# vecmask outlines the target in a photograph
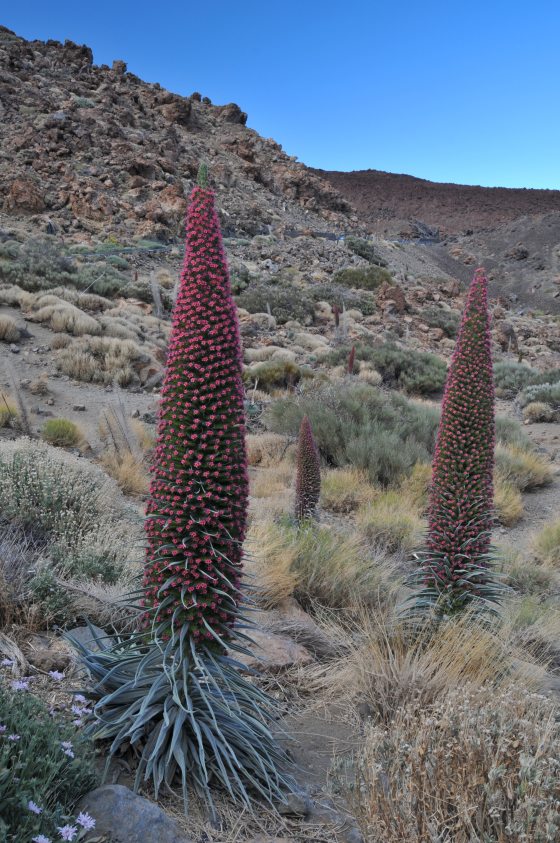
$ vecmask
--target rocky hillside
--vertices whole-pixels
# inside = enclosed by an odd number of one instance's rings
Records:
[[[523,216],[538,216],[550,211],[560,212],[560,191],[496,188],[433,182],[408,175],[396,174],[373,170],[346,172],[317,170],[313,173],[326,180],[356,208],[361,218],[372,230],[387,236],[422,237],[429,233],[430,229],[443,235],[466,234],[483,229],[493,228]]]
[[[139,293],[135,282],[165,264],[175,276],[181,259],[183,220],[187,198],[201,160],[209,163],[228,251],[240,293],[259,285],[256,306],[275,305],[265,288],[279,284],[283,297],[306,295],[314,301],[339,299],[352,309],[357,297],[332,285],[336,273],[347,268],[367,268],[370,258],[344,246],[342,235],[368,236],[376,258],[395,279],[424,282],[431,280],[468,282],[475,264],[489,267],[493,295],[504,299],[506,306],[523,306],[556,314],[560,306],[559,268],[560,192],[496,190],[429,183],[422,180],[371,171],[363,173],[329,173],[311,170],[284,153],[277,143],[246,127],[247,115],[234,103],[216,106],[197,91],[186,98],[139,79],[118,59],[111,67],[94,65],[91,48],[70,43],[27,41],[0,26],[0,245],[0,281],[13,282],[29,271],[46,243],[27,249],[26,242],[47,236],[51,253],[56,242],[60,260],[71,253],[75,272],[87,261],[80,286],[102,294],[126,285],[129,295]],[[101,254],[108,255],[112,274],[98,263]],[[12,264],[18,254],[19,273]]]
[[[210,164],[226,231],[249,235],[268,233],[271,226],[326,228],[337,224],[340,213],[349,210],[346,201],[325,181],[285,154],[275,141],[262,138],[246,126],[247,115],[235,104],[215,106],[197,92],[186,98],[147,83],[127,71],[124,61],[114,61],[112,67],[93,65],[91,48],[71,43],[26,41],[0,26],[0,210],[12,217],[30,217],[39,230],[59,231],[68,235],[83,232],[125,240],[134,236],[166,242],[180,234],[187,193],[202,158]]]

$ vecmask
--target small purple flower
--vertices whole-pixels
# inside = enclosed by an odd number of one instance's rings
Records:
[[[74,699],[76,703],[80,703],[84,704],[87,703],[87,699],[83,695],[78,693],[73,695],[73,699]]]
[[[74,726],[79,727],[83,726],[83,720],[78,718],[78,719],[73,720],[72,723]]]
[[[14,662],[13,660],[8,658],[5,658],[0,661],[0,666],[5,667],[13,666]]]
[[[33,800],[29,800],[28,804],[27,806],[29,811],[33,813],[38,815],[42,813],[43,809],[36,804]]]
[[[96,820],[88,814],[84,812],[81,812],[76,819],[76,822],[80,825],[86,830],[90,830],[94,828],[96,824]]]
[[[13,742],[15,742],[19,741],[21,736],[17,734],[11,734],[7,736],[7,739]]]
[[[51,843],[51,842],[50,838],[48,838],[44,835],[40,834],[32,838],[32,843]]]
[[[72,841],[76,835],[78,831],[76,826],[65,825],[64,827],[57,827],[63,841]]]
[[[16,691],[24,691],[28,690],[29,686],[29,680],[24,678],[20,680],[15,680],[11,682],[11,688]]]
[[[64,741],[60,743],[64,753],[64,754],[71,758],[75,758],[75,755],[73,751],[73,746],[71,742],[69,741]]]
[[[0,734],[1,734],[7,731],[7,726],[3,724],[0,724]]]
[[[64,677],[64,673],[56,670],[51,670],[50,672],[49,670],[49,675],[53,680],[57,681],[61,681]]]

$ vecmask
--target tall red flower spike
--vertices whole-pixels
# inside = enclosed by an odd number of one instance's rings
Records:
[[[157,442],[146,524],[148,544],[144,581],[145,628],[108,645],[100,639],[93,650],[76,641],[83,663],[94,680],[91,696],[96,700],[89,731],[95,738],[109,740],[111,755],[132,747],[137,755],[135,787],[151,778],[156,798],[160,789],[181,784],[186,811],[191,789],[207,802],[216,821],[211,790],[217,785],[248,808],[255,797],[274,804],[285,799],[286,791],[295,786],[286,771],[288,760],[270,728],[280,715],[278,703],[243,675],[234,653],[248,653],[240,589],[243,538],[245,534],[248,482],[244,437],[244,397],[241,378],[241,349],[236,316],[212,193],[206,186],[206,168],[201,168],[199,186],[193,190],[188,216],[186,257],[175,309],[159,417]]]
[[[354,373],[356,351],[355,346],[352,346],[351,350],[350,350],[348,359],[347,364],[347,369],[349,375]]]
[[[313,434],[309,419],[306,414],[301,421],[298,442],[295,511],[295,517],[298,522],[315,517],[319,500],[321,483],[319,452]]]
[[[488,566],[493,518],[494,414],[494,394],[487,282],[483,269],[477,269],[468,293],[457,341],[447,378],[433,464],[429,509],[429,525],[425,552],[419,555],[424,589],[419,598],[429,604],[439,603],[445,612],[454,611],[476,598],[497,603],[500,590]]]
[[[146,525],[148,543],[144,580],[146,606],[154,608],[159,632],[185,627],[196,641],[225,636],[238,596],[248,494],[248,479],[245,446],[244,392],[242,382],[242,354],[236,314],[212,191],[200,185],[192,191],[186,230],[186,254],[174,314],[162,395]]]

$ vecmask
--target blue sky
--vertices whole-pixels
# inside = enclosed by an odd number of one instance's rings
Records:
[[[0,22],[27,38],[70,40],[91,45],[96,63],[111,63],[114,58],[124,59],[133,73],[184,95],[197,90],[219,104],[235,101],[249,114],[248,124],[266,137],[274,137],[287,151],[309,165],[344,170],[373,168],[431,179],[492,186],[560,188],[560,5],[557,0],[472,0],[468,4],[452,0],[316,2],[312,0],[273,2],[246,0],[162,2],[93,0],[89,3],[28,0],[1,11]]]

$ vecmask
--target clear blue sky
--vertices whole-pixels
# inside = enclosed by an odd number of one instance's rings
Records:
[[[124,59],[133,73],[184,95],[197,90],[219,104],[235,101],[250,115],[248,124],[266,137],[274,137],[288,153],[313,166],[344,170],[373,168],[436,180],[476,184],[560,189],[560,5],[558,0],[472,0],[463,3],[456,0],[370,0],[253,2],[249,0],[164,1],[92,0],[88,3],[63,0],[21,0],[0,11],[0,22],[27,38],[70,40],[91,45],[96,63],[111,63],[114,58]]]

